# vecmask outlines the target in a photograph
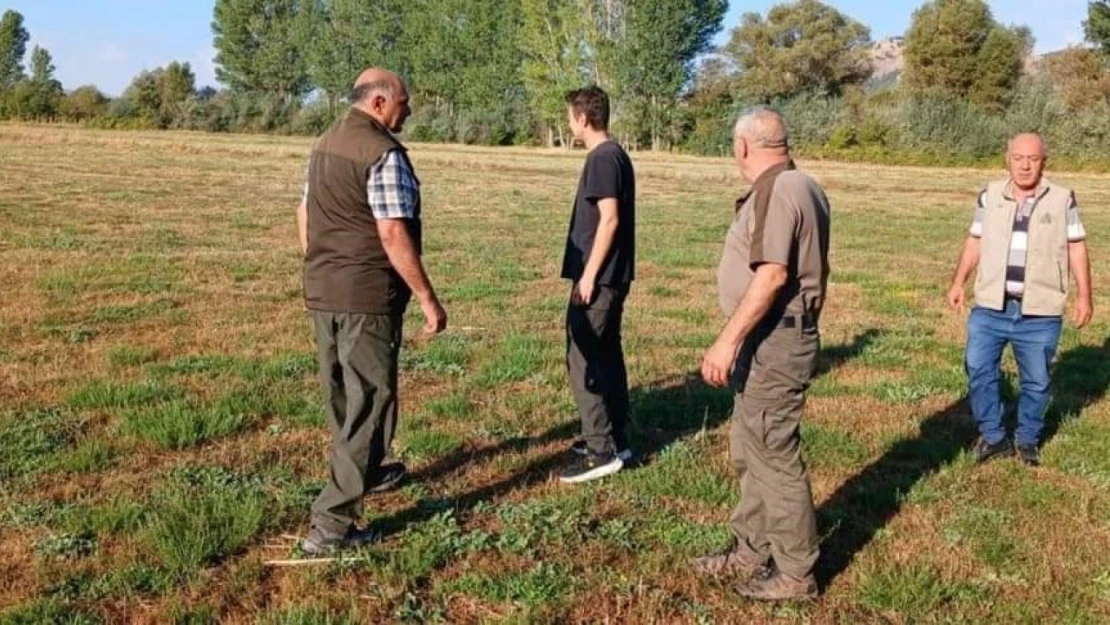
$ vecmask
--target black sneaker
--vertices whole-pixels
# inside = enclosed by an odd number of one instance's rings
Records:
[[[589,449],[585,441],[581,439],[574,441],[571,447],[572,452],[580,456],[584,456],[589,453]],[[631,462],[633,455],[631,449],[625,449],[617,452],[617,456],[626,464]]]
[[[313,525],[310,529],[308,535],[301,541],[300,548],[304,555],[311,558],[326,557],[333,556],[339,551],[347,549],[354,549],[377,542],[378,535],[368,529],[361,530],[354,526],[348,528],[345,534],[341,535],[330,533],[317,526]]]
[[[980,465],[996,458],[1011,456],[1014,450],[1012,443],[1005,438],[996,444],[988,444],[985,439],[981,439],[977,445],[975,451],[976,463]]]
[[[597,479],[617,473],[623,468],[623,462],[617,454],[600,454],[587,453],[586,455],[577,457],[572,465],[562,472],[558,481],[567,484],[575,484]]]
[[[1023,463],[1029,466],[1040,466],[1040,459],[1038,447],[1035,445],[1017,445],[1016,449],[1018,456]]]
[[[367,494],[375,494],[387,492],[397,488],[407,475],[407,470],[405,464],[398,462],[381,465],[378,470],[375,484],[367,490]]]

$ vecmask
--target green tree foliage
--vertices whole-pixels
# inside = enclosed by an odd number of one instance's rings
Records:
[[[1021,75],[1024,58],[1033,45],[1028,28],[1006,28],[995,22],[987,5],[983,0],[931,0],[914,12],[910,29],[906,37],[905,62],[905,85],[912,94],[946,98],[968,99],[987,110],[999,111],[1006,106]]]
[[[325,93],[332,111],[350,90],[354,79],[361,70],[371,66],[389,67],[402,71],[397,45],[407,4],[404,0],[378,0],[372,3],[361,0],[306,0],[300,4],[295,35],[306,56],[306,71],[311,84]]]
[[[988,35],[977,55],[977,74],[969,94],[971,101],[986,111],[1000,112],[1008,106],[1014,95],[1014,91],[1022,74],[1024,61],[1032,46],[1032,37],[1028,31],[995,26]]]
[[[304,51],[299,47],[298,0],[216,0],[212,28],[214,36],[213,44],[216,50],[216,76],[219,81],[238,91],[271,93],[290,99],[299,98],[310,89]]]
[[[1104,57],[1110,57],[1110,0],[1095,0],[1088,3],[1088,19],[1083,23],[1086,39],[1100,50]]]
[[[523,56],[522,77],[530,108],[540,124],[548,146],[554,146],[557,136],[560,144],[566,145],[566,109],[564,101],[565,93],[580,86],[585,81],[584,70],[587,53],[585,38],[585,17],[579,7],[572,3],[559,0],[521,0],[522,24],[520,35]]]
[[[698,67],[691,92],[685,101],[689,117],[685,138],[685,146],[692,151],[717,155],[727,155],[731,149],[731,128],[736,107],[733,95],[735,79],[735,68],[727,57],[718,55],[709,57]]]
[[[103,116],[107,113],[109,99],[93,85],[87,85],[78,88],[64,97],[60,104],[59,110],[62,116],[71,121],[84,122]]]
[[[57,117],[63,94],[61,83],[54,78],[55,68],[50,54],[46,49],[36,46],[31,53],[31,76],[10,88],[5,95],[4,109],[8,116],[29,120],[50,120]]]
[[[29,34],[23,25],[24,18],[21,14],[13,10],[6,10],[0,20],[0,90],[9,89],[24,78],[22,62],[26,52],[26,46],[29,39]]]
[[[871,71],[868,55],[871,43],[867,27],[818,0],[800,0],[794,3],[777,5],[768,12],[766,19],[754,12],[744,15],[740,26],[734,29],[725,50],[740,71],[738,86],[744,98],[766,102],[779,98],[793,97],[805,92],[839,95],[847,85],[862,85],[870,77]]]
[[[122,97],[132,114],[147,121],[158,128],[167,128],[175,126],[175,121],[183,119],[195,96],[195,77],[188,63],[172,62],[165,67],[140,73],[132,82]]]
[[[724,0],[627,0],[624,7],[623,22],[624,31],[617,47],[619,93],[630,113],[625,116],[623,128],[631,134],[636,143],[648,142],[654,150],[673,145],[679,137],[677,99],[692,77],[695,58],[711,49],[712,37],[719,31],[728,3]]]
[[[417,102],[427,108],[423,113],[444,117],[454,129],[449,138],[467,142],[503,143],[513,139],[515,122],[524,116],[525,94],[521,73],[522,61],[519,38],[522,19],[519,0],[492,3],[485,0],[415,0],[408,3],[401,44],[410,81],[418,95]]]

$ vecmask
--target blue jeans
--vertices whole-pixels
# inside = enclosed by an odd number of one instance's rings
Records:
[[[1018,369],[1020,391],[1017,414],[1016,444],[1023,446],[1037,446],[1044,427],[1044,415],[1050,399],[1050,369],[1057,347],[1062,325],[1061,317],[1022,316],[1019,301],[1007,298],[1004,311],[997,311],[980,307],[974,307],[969,316],[965,366],[969,381],[969,398],[971,409],[983,438],[988,444],[997,444],[1006,437],[1000,393],[1000,368],[1002,352],[1007,343],[1011,344]]]

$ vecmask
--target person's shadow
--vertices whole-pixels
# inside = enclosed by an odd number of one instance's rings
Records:
[[[848,567],[856,555],[869,544],[876,534],[899,513],[904,498],[915,485],[954,460],[965,450],[970,449],[977,436],[977,429],[964,400],[960,399],[922,420],[916,435],[904,438],[895,443],[880,457],[839,487],[818,509],[821,533],[827,537],[822,541],[817,573],[819,583],[825,587]],[[1051,440],[1065,419],[1077,417],[1083,409],[1101,399],[1110,384],[1110,338],[1100,346],[1078,346],[1062,354],[1053,368],[1054,399],[1046,416],[1045,441]]]
[[[712,388],[702,383],[699,372],[690,372],[639,386],[631,391],[633,448],[647,465],[662,450],[676,441],[691,436],[704,429],[712,429],[727,420],[731,414],[734,396],[726,390]],[[442,498],[428,498],[406,509],[374,521],[374,528],[385,536],[401,531],[413,524],[425,521],[441,510],[452,509],[463,514],[480,502],[497,498],[507,493],[549,479],[552,472],[566,464],[569,456],[561,446],[559,451],[544,454],[513,475],[458,495]],[[581,427],[577,419],[557,425],[539,436],[513,438],[491,446],[475,449],[460,449],[412,474],[413,481],[425,483],[465,471],[469,467],[502,454],[519,452],[534,447],[545,447],[557,441],[570,441]],[[838,367],[859,355],[881,335],[879,330],[871,329],[861,333],[849,342],[823,349],[819,356],[818,371],[824,373]]]

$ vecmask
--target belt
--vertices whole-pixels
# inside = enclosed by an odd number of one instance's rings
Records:
[[[775,327],[777,329],[793,329],[799,327],[806,330],[817,328],[817,322],[813,315],[808,313],[802,315],[784,316]]]

